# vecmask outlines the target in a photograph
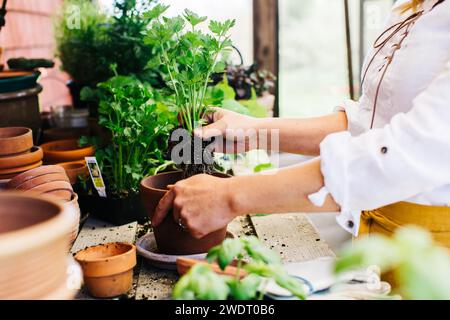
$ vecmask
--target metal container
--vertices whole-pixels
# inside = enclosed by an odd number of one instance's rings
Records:
[[[43,89],[41,85],[37,84],[34,88],[5,93],[0,93],[0,127],[18,127],[16,126],[31,128],[33,132],[33,136],[35,144],[39,137],[41,130],[41,119],[39,107],[38,95]]]

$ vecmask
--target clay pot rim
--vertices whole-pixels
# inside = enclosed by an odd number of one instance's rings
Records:
[[[91,246],[82,250],[78,251],[75,255],[75,260],[81,263],[87,263],[104,262],[106,261],[111,262],[118,259],[122,258],[124,256],[129,255],[132,251],[136,251],[136,246],[133,244],[122,242],[114,242],[112,243],[107,243]],[[116,255],[108,257],[92,259],[85,259],[79,258],[79,253],[84,253],[88,251],[94,250],[101,247],[111,246],[112,245],[120,245],[126,247],[128,247],[127,251],[118,255]]]
[[[2,164],[0,168],[8,169],[12,169],[18,167],[21,167],[26,165],[30,165],[37,162],[42,161],[43,157],[43,149],[37,146],[33,146],[30,150],[30,152],[21,154],[14,156],[15,155],[7,156],[0,156],[0,164]],[[7,163],[15,163],[13,168]],[[17,163],[20,163],[19,166],[17,166]]]
[[[16,167],[4,169],[0,169],[0,175],[19,174],[20,174],[39,167],[42,166],[43,162],[42,160],[35,162],[27,165]]]
[[[157,177],[159,177],[167,175],[181,174],[183,172],[181,171],[169,171],[171,172],[166,172],[157,174],[152,176],[147,177],[142,180],[140,184],[141,188],[148,190],[158,191],[159,192],[163,192],[165,193],[169,190],[167,189],[159,189],[150,187],[146,185],[146,182]]]
[[[12,136],[2,137],[0,134],[0,142],[6,142],[9,140],[20,138],[26,138],[24,137],[32,133],[32,129],[25,127],[2,127],[4,128],[0,128],[0,131],[13,130],[21,131],[21,132]]]
[[[58,163],[57,165],[60,166],[66,170],[77,170],[82,169],[88,166],[85,160],[77,160],[79,161],[74,161]],[[80,166],[72,168],[73,167],[66,167],[70,165],[80,165]]]
[[[62,173],[47,173],[49,174],[45,174],[34,177],[23,182],[19,184],[15,187],[10,189],[17,190],[27,191],[30,190],[30,187],[33,188],[41,185],[44,184],[56,181],[63,181],[70,182],[68,178]],[[48,178],[48,176],[55,176],[53,175],[57,175],[62,177],[58,179],[60,180],[41,180],[37,185],[36,182],[37,180],[43,178]]]
[[[85,146],[76,148],[75,149],[61,150],[51,150],[48,148],[54,145],[65,143],[73,143],[73,141],[76,145],[78,141],[77,139],[65,139],[61,140],[57,140],[41,144],[41,146],[44,152],[45,153],[49,155],[68,154],[75,153],[73,152],[79,153],[77,152],[84,151],[93,149],[95,150],[94,146],[90,145]]]
[[[0,252],[2,257],[17,255],[17,253],[35,247],[39,244],[51,243],[56,239],[67,236],[71,229],[68,215],[64,214],[66,210],[62,204],[53,198],[45,195],[40,195],[26,194],[22,192],[12,191],[5,191],[0,193],[0,199],[13,197],[19,200],[22,199],[33,199],[39,202],[45,202],[58,209],[58,213],[54,216],[48,219],[27,227],[3,233],[0,234]],[[49,230],[54,230],[49,234]]]
[[[55,165],[44,165],[46,166],[41,166],[24,172],[19,174],[13,178],[12,178],[8,184],[8,188],[12,188],[13,189],[22,184],[30,180],[47,174],[56,173],[64,173],[65,175],[65,171],[62,167]],[[31,175],[33,174],[35,170],[46,170],[45,172],[40,172],[40,173],[36,175]],[[18,180],[22,180],[23,177],[25,179],[19,183],[21,184],[16,183]],[[49,171],[47,171],[48,168]]]

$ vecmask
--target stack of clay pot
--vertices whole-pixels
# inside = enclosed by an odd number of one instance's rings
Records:
[[[7,127],[3,128],[0,128],[0,180],[9,179],[25,171],[36,168],[42,165],[43,153],[42,149],[39,147],[33,146],[32,130],[28,128],[18,127]]]
[[[95,148],[91,146],[80,147],[76,139],[70,139],[68,140],[59,140],[46,143],[41,146],[44,152],[44,164],[57,164],[63,167],[70,179],[71,184],[75,184],[79,177],[86,178],[89,173],[85,160],[85,157],[95,156]]]
[[[44,196],[26,195],[22,193],[8,192],[0,192],[0,300],[5,299],[70,299],[74,297],[79,287],[81,275],[79,266],[69,259],[67,254],[69,242],[68,236],[71,227],[64,206],[52,199]],[[68,275],[71,277],[69,282]]]
[[[30,170],[16,176],[5,185],[8,190],[20,191],[26,194],[42,195],[51,197],[60,202],[66,209],[66,213],[70,219],[70,229],[69,236],[71,243],[75,240],[78,234],[80,215],[80,209],[78,203],[78,196],[73,190],[67,175],[62,167],[54,165],[49,165]]]

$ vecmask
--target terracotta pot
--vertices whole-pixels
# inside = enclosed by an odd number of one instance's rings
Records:
[[[53,129],[48,129],[43,131],[43,139],[41,139],[45,142],[48,142],[60,140],[74,139],[78,139],[82,136],[90,134],[89,133],[89,129],[87,128],[51,128]]]
[[[85,160],[81,160],[83,161],[68,162],[64,163],[59,163],[58,165],[64,168],[66,173],[70,180],[71,184],[75,184],[78,180],[78,176],[84,177],[84,178],[88,176],[89,175],[89,171]]]
[[[49,165],[51,166],[42,166],[32,170],[27,171],[14,177],[8,184],[8,188],[10,189],[14,189],[16,188],[23,183],[30,180],[35,178],[46,174],[57,173],[65,174],[65,170],[62,167],[54,165]]]
[[[131,289],[133,280],[133,269],[136,264],[136,250],[135,245],[123,243],[112,243],[91,247],[78,252],[75,256],[76,261],[80,264],[83,270],[85,284],[90,294],[95,297],[102,298],[109,298],[119,296],[126,293]]]
[[[46,194],[46,195],[55,197],[61,200],[70,201],[72,198],[73,191],[72,187],[70,183],[66,181],[54,181],[39,185],[27,190],[26,192],[41,194]]]
[[[85,157],[93,156],[95,153],[95,148],[92,146],[83,147],[79,147],[77,140],[73,139],[74,140],[62,140],[46,143],[41,145],[44,152],[44,162],[47,164],[51,164],[76,161],[80,160],[84,160]]]
[[[68,214],[69,218],[71,221],[71,229],[69,233],[69,238],[70,244],[73,244],[76,239],[78,235],[80,222],[80,208],[78,202],[78,196],[75,192],[74,194],[73,192],[71,200],[68,202],[63,203],[65,210],[66,214]]]
[[[68,217],[64,212],[64,208],[57,202],[42,196],[36,196],[7,192],[2,192],[0,198],[0,299],[39,299],[52,294],[66,282],[68,239],[70,228]]]
[[[43,159],[43,150],[39,147],[32,147],[30,152],[25,153],[14,156],[6,156],[0,157],[0,169],[4,169],[17,167],[24,166],[39,162]]]
[[[38,161],[38,162],[23,166],[16,167],[12,168],[4,169],[0,169],[0,175],[16,175],[27,171],[38,167],[42,166],[42,161]]]
[[[28,128],[20,127],[6,127],[4,128],[0,128],[0,156],[3,156],[19,154],[29,150],[33,147],[33,141],[32,130]]]
[[[35,187],[52,182],[59,181],[70,182],[69,179],[65,173],[48,173],[50,174],[45,174],[28,180],[17,186],[15,189],[25,190],[29,190]]]
[[[161,253],[172,255],[183,255],[198,254],[207,252],[213,247],[222,243],[226,236],[227,229],[224,228],[208,235],[201,239],[196,239],[178,225],[174,220],[172,214],[169,214],[163,222],[157,227],[153,228],[158,248]],[[167,185],[172,185],[181,180],[182,176],[182,172],[169,172],[146,178],[141,183],[141,196],[144,204],[150,217],[152,217],[157,206],[160,200],[167,192]],[[225,178],[225,175],[217,175]]]

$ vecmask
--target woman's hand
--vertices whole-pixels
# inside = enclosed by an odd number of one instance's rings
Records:
[[[258,127],[261,120],[256,118],[236,113],[225,109],[217,108],[211,108],[215,111],[207,115],[206,119],[210,124],[201,128],[195,129],[194,134],[204,140],[208,140],[212,138],[223,137],[223,141],[215,141],[216,143],[215,152],[232,153],[238,153],[248,151],[257,147]]]
[[[161,200],[152,219],[152,225],[157,226],[164,220],[170,209],[173,209],[173,218],[177,224],[181,224],[196,238],[201,238],[213,232],[221,229],[227,226],[237,215],[233,209],[229,179],[218,178],[207,175],[198,175],[189,179],[181,181],[174,185],[169,187],[169,191]]]

